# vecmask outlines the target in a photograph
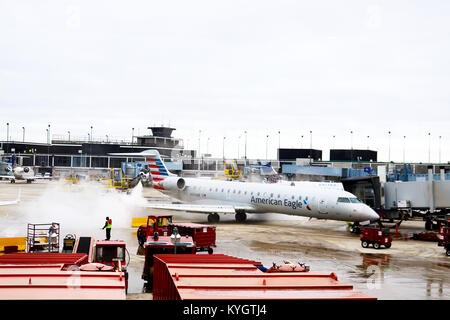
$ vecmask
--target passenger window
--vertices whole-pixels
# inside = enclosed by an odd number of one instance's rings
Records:
[[[278,198],[282,197],[280,196],[282,195],[278,194]]]
[[[271,199],[273,197],[273,193],[271,193],[270,195]]]
[[[241,194],[241,191],[239,189],[238,194]]]
[[[257,196],[260,196],[260,192],[259,193],[258,191]]]
[[[233,190],[233,193],[236,193],[236,190]]]

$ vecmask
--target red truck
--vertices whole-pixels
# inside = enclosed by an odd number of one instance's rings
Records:
[[[361,234],[360,238],[362,247],[367,248],[371,243],[375,249],[379,249],[382,244],[386,248],[391,248],[392,238],[389,234],[389,230],[387,229],[372,227],[365,227],[361,229]]]
[[[154,261],[153,256],[156,254],[196,254],[196,247],[192,238],[193,237],[175,236],[158,236],[158,234],[149,237],[148,238],[144,245],[145,255],[145,260],[142,275],[142,279],[147,282],[147,287],[150,288],[152,287],[153,274],[153,267]]]
[[[124,272],[125,275],[126,291],[128,287],[128,275],[127,266],[130,259],[128,255],[128,262],[127,264],[126,254],[128,254],[126,247],[126,243],[122,240],[98,240],[96,243],[93,258],[93,262],[103,264],[112,267],[114,271]]]
[[[147,225],[140,226],[137,232],[137,238],[140,246],[143,247],[147,240],[152,237],[157,233],[159,237],[166,237],[172,235],[175,227],[176,227],[179,234],[186,237],[192,237],[193,241],[195,245],[196,251],[208,251],[211,255],[213,252],[213,247],[216,247],[215,240],[216,242],[216,229],[214,226],[191,223],[172,223],[172,215],[150,215],[147,219]]]

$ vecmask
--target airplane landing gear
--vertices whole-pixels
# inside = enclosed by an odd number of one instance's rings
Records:
[[[208,222],[211,223],[216,223],[220,221],[220,216],[216,213],[212,213],[208,215]]]
[[[354,222],[350,227],[350,232],[352,233],[359,234],[361,233],[360,224],[358,222]]]
[[[15,179],[11,179],[10,181],[11,183],[15,183]]]
[[[242,222],[246,221],[246,219],[247,217],[245,212],[237,212],[235,216],[236,223],[237,222]]]

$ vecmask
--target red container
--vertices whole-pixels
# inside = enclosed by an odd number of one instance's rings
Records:
[[[31,265],[54,264],[75,265],[79,266],[83,264],[88,263],[88,257],[86,254],[72,253],[73,254],[67,253],[8,253],[10,254],[0,255],[0,264],[12,264]]]
[[[265,273],[259,270],[256,266],[259,262],[242,259],[224,255],[154,255],[153,289],[153,300],[208,300],[237,299],[241,300],[260,299],[376,299],[355,291],[352,285],[340,283],[335,274],[303,273],[296,272],[288,273]]]

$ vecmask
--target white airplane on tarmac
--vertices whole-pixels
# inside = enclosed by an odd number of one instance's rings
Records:
[[[51,179],[51,177],[49,176],[36,176],[33,169],[31,167],[25,166],[17,166],[15,167],[8,167],[4,169],[8,172],[12,172],[12,175],[4,175],[0,176],[0,178],[5,179],[9,179],[11,183],[15,183],[17,179],[18,180],[26,180],[28,184],[37,179]]]
[[[110,155],[138,158],[145,158],[153,181],[153,187],[161,192],[179,200],[190,202],[189,204],[184,203],[170,204],[150,204],[145,207],[161,209],[175,210],[208,214],[208,222],[216,222],[220,220],[219,213],[226,214],[233,213],[237,222],[242,222],[246,220],[246,213],[278,213],[312,218],[356,222],[365,224],[379,219],[378,214],[368,206],[360,201],[351,193],[344,190],[341,183],[303,182],[294,182],[290,184],[280,183],[263,183],[228,181],[204,178],[187,178],[179,177],[168,171],[158,151],[152,149],[137,153],[114,153]]]

